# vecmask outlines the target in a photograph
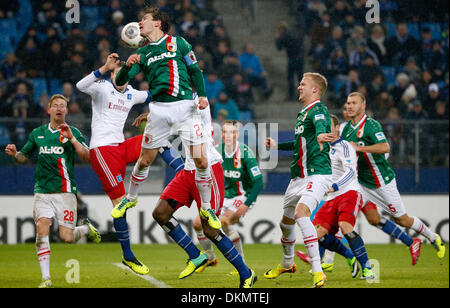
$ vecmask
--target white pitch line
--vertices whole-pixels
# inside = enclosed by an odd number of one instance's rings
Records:
[[[114,263],[112,264],[123,269],[129,270],[130,272],[143,279],[148,281],[154,285],[159,288],[172,288],[172,287],[159,280],[158,280],[151,276],[147,275],[140,275],[131,270],[130,268],[121,263]]]

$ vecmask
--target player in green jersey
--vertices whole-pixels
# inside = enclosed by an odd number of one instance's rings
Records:
[[[410,249],[414,265],[420,255],[421,240],[417,238],[413,240],[403,232],[392,222],[381,217],[376,209],[377,205],[392,216],[394,221],[401,226],[410,228],[430,240],[437,251],[437,257],[444,258],[445,248],[439,235],[430,231],[428,227],[418,218],[408,215],[397,188],[394,172],[386,158],[385,154],[389,153],[390,147],[379,122],[369,116],[365,113],[366,101],[365,96],[357,91],[349,95],[346,103],[348,115],[351,119],[342,132],[342,137],[353,145],[358,155],[358,180],[361,185],[364,204],[362,210],[369,222],[395,238],[401,239]],[[369,205],[374,203],[376,206]]]
[[[210,204],[211,198],[211,173],[207,158],[206,145],[201,119],[198,108],[203,109],[208,106],[203,76],[196,59],[191,46],[184,38],[167,34],[170,28],[170,17],[152,6],[143,10],[143,17],[139,23],[141,36],[147,38],[148,43],[127,59],[126,64],[119,72],[116,78],[116,83],[120,86],[141,72],[145,74],[153,102],[149,105],[150,111],[144,135],[140,157],[133,170],[127,197],[117,206],[122,208],[136,200],[139,185],[148,178],[149,167],[157,156],[159,148],[169,145],[168,137],[172,134],[179,135],[184,145],[189,151],[194,160],[196,168],[195,181],[202,200],[200,214],[214,229],[220,229],[220,222]],[[198,93],[198,103],[192,99],[192,83]]]
[[[242,243],[239,233],[233,227],[247,212],[250,207],[254,205],[258,195],[263,187],[263,178],[256,157],[250,148],[246,145],[238,142],[239,134],[239,122],[232,120],[226,120],[222,126],[222,144],[216,146],[217,151],[221,154],[223,160],[222,167],[224,171],[225,183],[225,196],[222,211],[220,218],[224,231],[233,242],[240,255],[244,258]],[[193,225],[196,231],[199,242],[209,259],[209,261],[195,271],[200,272],[209,266],[213,266],[217,264],[217,260],[214,254],[212,242],[204,235],[199,217],[198,216]],[[237,274],[237,270],[232,272]]]
[[[273,269],[266,272],[265,277],[269,279],[276,278],[284,273],[297,271],[294,263],[295,223],[299,226],[302,232],[305,246],[311,259],[314,287],[322,287],[326,279],[321,267],[319,249],[316,231],[310,219],[311,214],[331,187],[331,163],[329,155],[330,147],[329,143],[334,138],[331,132],[331,122],[327,107],[320,101],[327,88],[327,79],[319,73],[305,73],[298,88],[299,94],[299,100],[302,104],[302,110],[298,113],[295,131],[295,140],[277,145],[276,141],[271,138],[266,138],[266,147],[268,148],[293,151],[293,160],[291,164],[291,181],[284,196],[283,215],[280,225],[282,233],[283,262]]]
[[[77,217],[77,206],[76,197],[77,189],[74,179],[74,158],[77,153],[84,162],[89,162],[89,152],[83,136],[79,130],[65,123],[65,117],[68,111],[67,106],[68,100],[62,95],[56,94],[49,99],[48,106],[48,113],[50,117],[50,123],[34,129],[29,136],[27,142],[19,152],[14,144],[8,144],[5,150],[6,154],[14,157],[14,161],[19,164],[24,164],[30,160],[34,152],[38,152],[35,175],[34,198],[34,205],[33,214],[36,225],[36,249],[42,273],[42,282],[39,287],[51,287],[50,270],[50,254],[49,233],[53,217],[58,221],[60,238],[65,242],[70,243],[76,242],[83,236],[88,236],[96,242],[100,242],[100,236],[97,230],[90,224],[89,220],[85,220],[82,226],[76,227]]]

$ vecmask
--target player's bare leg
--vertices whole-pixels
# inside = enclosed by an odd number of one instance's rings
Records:
[[[205,220],[207,220],[209,225],[215,229],[221,229],[221,224],[215,213],[211,208],[211,188],[212,182],[210,166],[209,167],[206,148],[206,144],[190,146],[189,147],[190,154],[194,161],[196,167],[195,178],[195,183],[200,195],[201,199],[201,204],[200,217]]]
[[[205,253],[208,257],[208,262],[200,267],[196,270],[196,273],[199,273],[203,271],[208,267],[217,265],[218,260],[215,255],[212,241],[206,237],[206,236],[203,231],[202,223],[202,219],[198,216],[194,219],[193,226],[193,227],[197,235],[197,239],[198,239],[200,245]]]

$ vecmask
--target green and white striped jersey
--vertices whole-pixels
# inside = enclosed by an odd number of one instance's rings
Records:
[[[35,172],[35,180],[34,193],[55,193],[68,192],[77,193],[77,188],[74,179],[74,160],[76,153],[74,146],[69,140],[61,136],[59,130],[53,130],[49,123],[34,129],[29,136],[27,142],[21,150],[21,153],[30,159],[35,151],[37,151],[37,160]],[[77,128],[70,126],[70,127],[75,138],[86,147],[85,138]]]

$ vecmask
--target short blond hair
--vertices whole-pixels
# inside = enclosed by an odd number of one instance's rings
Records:
[[[364,95],[362,93],[358,92],[353,92],[349,94],[348,97],[358,96],[364,104],[365,102],[366,104],[366,99]]]
[[[319,95],[322,97],[325,92],[326,92],[328,85],[327,79],[322,74],[318,73],[309,72],[303,74],[303,78],[308,77],[312,79],[315,84],[319,86]]]
[[[50,108],[53,101],[55,101],[57,99],[61,99],[65,101],[67,105],[69,102],[68,97],[67,99],[64,95],[60,94],[55,94],[49,99],[48,104],[48,108]]]

